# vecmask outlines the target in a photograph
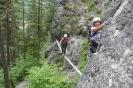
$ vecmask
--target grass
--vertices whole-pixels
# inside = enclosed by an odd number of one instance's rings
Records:
[[[81,62],[79,68],[81,71],[84,71],[84,68],[87,62],[87,58],[88,46],[88,40],[86,38],[83,42],[83,49]]]

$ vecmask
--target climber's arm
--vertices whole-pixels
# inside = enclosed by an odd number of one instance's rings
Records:
[[[95,32],[99,32],[97,31],[102,30],[105,25],[105,23],[101,24],[99,27],[95,27],[93,31]]]
[[[60,41],[60,45],[61,43],[63,39],[63,37]]]

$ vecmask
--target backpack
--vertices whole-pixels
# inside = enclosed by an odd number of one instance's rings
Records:
[[[97,32],[95,32],[92,36],[91,33],[91,27],[93,26],[89,26],[88,29],[89,30],[88,33],[88,38],[89,42],[90,40],[93,36],[97,34]]]
[[[91,29],[89,29],[88,34],[88,40],[92,39],[91,38]]]
[[[64,37],[61,42],[61,44],[67,44],[68,38],[66,37]]]
[[[93,36],[97,34],[97,32],[95,32],[95,33],[91,35],[91,26],[88,33],[88,40],[90,43],[90,50],[92,53],[96,53],[97,48],[98,44],[96,41],[92,41],[90,40]]]

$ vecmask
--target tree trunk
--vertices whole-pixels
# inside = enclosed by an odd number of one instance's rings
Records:
[[[39,0],[38,5],[38,60],[40,57],[39,53],[40,49],[40,0]]]
[[[7,10],[6,15],[6,24],[7,36],[7,62],[9,66],[10,62],[10,56],[9,43],[10,39],[9,38],[10,33],[9,26],[9,18],[8,9],[9,5],[8,4],[8,0],[6,0],[6,12]]]
[[[11,36],[10,38],[11,38],[10,42],[11,41],[10,47],[11,45],[10,52],[10,56],[11,58],[10,59],[13,65],[15,62],[15,58],[13,54],[14,48],[14,39],[15,41],[14,33],[14,29],[12,25],[14,24],[12,22],[13,18],[10,23],[11,23],[10,30],[11,28],[11,34],[10,32]]]
[[[13,24],[16,24],[11,21],[11,25],[12,35],[12,48],[13,46],[12,52],[13,64],[15,64],[16,57],[15,56],[15,26],[14,28],[15,25]],[[14,21],[14,20],[13,19],[13,21]]]
[[[40,29],[40,37],[42,37],[42,7],[43,9],[42,4],[43,4],[42,0],[41,1],[41,8],[40,15],[41,13],[40,24],[41,24]]]
[[[2,65],[4,73],[5,84],[5,88],[10,88],[10,83],[8,73],[8,69],[7,65],[6,56],[5,54],[3,42],[2,35],[1,24],[0,27],[0,50],[2,61]]]
[[[33,43],[36,43],[35,39],[36,41],[36,33],[37,27],[38,26],[34,25],[34,35],[33,33],[34,37]],[[35,59],[36,55],[36,47],[34,46],[33,53],[35,55],[33,55]],[[34,23],[36,23],[36,19],[34,18]],[[37,0],[34,0],[34,6],[36,1]],[[34,13],[34,17],[36,16]]]
[[[23,1],[23,44],[24,44],[23,48],[23,52],[24,56],[23,56],[25,60],[25,50],[26,52],[25,47],[25,27],[24,18],[25,20],[24,15],[24,0]]]

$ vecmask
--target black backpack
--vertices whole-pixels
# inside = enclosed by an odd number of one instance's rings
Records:
[[[90,29],[87,30],[89,30],[88,33],[88,40],[90,43],[90,50],[92,53],[96,53],[97,48],[98,44],[98,43],[95,42],[97,41],[92,41],[90,40],[93,36],[97,34],[97,32],[96,32],[92,35],[91,36],[91,27],[89,27]]]
[[[88,31],[89,29],[88,34],[88,38],[89,42],[90,40],[93,36],[97,34],[97,32],[95,32],[92,36],[91,33],[91,27],[93,26],[88,26]]]

